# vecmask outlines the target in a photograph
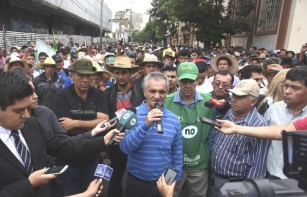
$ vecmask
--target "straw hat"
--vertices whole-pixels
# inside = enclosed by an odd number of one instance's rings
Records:
[[[54,58],[48,57],[47,57],[44,62],[45,63],[40,63],[38,66],[39,69],[44,69],[44,66],[47,65],[54,65],[58,68],[60,68],[60,65],[57,65],[53,59]]]
[[[220,71],[218,69],[217,62],[219,58],[223,57],[229,59],[232,65],[229,67],[229,71],[233,74],[237,71],[239,66],[238,67],[238,62],[235,58],[230,55],[220,54],[222,55],[218,55],[211,59],[211,66],[216,72]]]
[[[170,48],[168,48],[164,50],[163,53],[163,57],[169,57],[173,59],[175,59],[175,52]]]
[[[138,63],[138,67],[139,65],[140,67],[145,65],[146,64],[154,64],[158,65],[159,68],[162,68],[164,65],[164,63],[160,62],[157,57],[158,56],[152,55],[154,54],[145,53],[144,58],[142,62]]]
[[[110,78],[111,74],[110,72],[103,69],[101,67],[98,63],[99,62],[93,61],[92,62],[93,65],[96,69],[96,73],[103,73],[103,77],[106,78]]]
[[[131,62],[130,58],[126,56],[116,56],[115,60],[114,65],[112,65],[106,64],[106,66],[107,70],[113,73],[114,73],[114,69],[116,68],[127,69],[132,70],[132,73],[138,72],[139,68],[140,67],[132,65]]]
[[[10,59],[10,61],[9,61],[7,69],[9,70],[13,63],[21,63],[24,69],[26,66],[26,62],[21,60],[20,58],[16,56],[12,56]]]
[[[92,53],[92,51],[88,48],[81,48],[77,50],[76,53],[77,54],[80,52],[84,52],[86,57],[86,55],[91,55]]]
[[[263,73],[265,76],[269,74],[270,73],[277,73],[282,70],[284,69],[281,65],[277,64],[271,64],[267,66],[267,68]]]

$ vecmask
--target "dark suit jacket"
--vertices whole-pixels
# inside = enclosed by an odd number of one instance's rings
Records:
[[[21,130],[31,153],[32,163],[35,171],[46,167],[46,159],[47,153],[53,156],[58,157],[67,162],[77,162],[89,155],[96,154],[100,151],[105,151],[106,147],[102,137],[90,139],[75,139],[67,137],[66,139],[57,136],[43,128],[34,118],[31,118],[26,121],[24,128]],[[0,197],[51,197],[52,193],[50,184],[43,185],[35,189],[32,188],[28,179],[29,174],[28,173],[19,161],[11,152],[4,143],[0,139]]]

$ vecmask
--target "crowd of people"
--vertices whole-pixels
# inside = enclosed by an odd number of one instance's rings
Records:
[[[35,46],[12,47],[7,55],[0,49],[0,155],[1,159],[0,166],[0,196],[99,196],[103,188],[108,197],[205,196],[218,196],[221,187],[228,182],[238,182],[251,178],[288,179],[283,172],[283,152],[280,133],[282,129],[293,130],[307,129],[307,120],[307,43],[302,46],[299,53],[284,49],[268,51],[264,48],[220,47],[206,50],[198,48],[179,46],[162,47],[146,44],[141,46],[124,44],[120,41],[114,45],[105,43],[101,48],[94,44],[77,48],[72,39],[68,46],[58,45],[58,50],[50,58],[45,51],[36,51]],[[133,128],[117,135],[114,146],[108,144],[113,135],[119,132],[117,124],[109,124],[108,120],[116,117],[117,110],[135,108],[138,121]],[[107,188],[102,187],[103,181],[93,176],[96,168],[104,159],[110,159],[113,174]],[[45,175],[46,167],[69,164],[68,170],[62,175]],[[177,172],[174,182],[169,185],[165,179],[164,174],[169,167]],[[202,117],[219,121],[221,128],[213,127],[201,121]],[[125,173],[127,178],[123,184]]]

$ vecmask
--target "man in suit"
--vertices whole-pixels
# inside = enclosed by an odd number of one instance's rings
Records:
[[[48,182],[57,177],[54,175],[45,175],[46,157],[47,153],[60,158],[68,163],[74,162],[78,162],[87,156],[102,151],[106,150],[106,145],[116,131],[113,130],[103,137],[99,137],[92,139],[85,139],[61,138],[45,130],[34,118],[30,118],[28,111],[28,107],[32,102],[31,97],[33,93],[33,89],[29,84],[12,73],[9,72],[5,73],[0,73],[0,159],[0,196],[4,197],[8,196],[11,197],[32,196],[30,197],[42,196],[46,197],[53,196]],[[99,129],[98,126],[94,129]]]

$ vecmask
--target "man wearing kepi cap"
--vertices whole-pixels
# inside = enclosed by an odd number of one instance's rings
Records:
[[[54,106],[53,110],[59,120],[61,125],[68,134],[73,136],[85,132],[94,128],[99,123],[104,120],[108,119],[109,110],[104,92],[92,87],[91,86],[91,75],[95,73],[96,69],[93,65],[91,61],[85,58],[76,61],[72,65],[68,67],[73,84],[57,92],[54,98]],[[65,174],[64,179],[64,189],[65,195],[70,195],[78,193],[86,189],[93,178],[93,175],[98,162],[98,155],[85,161],[81,161],[76,165],[71,165]]]
[[[264,178],[266,174],[266,162],[268,150],[271,141],[258,138],[251,137],[238,134],[226,135],[220,132],[217,132],[212,150],[211,159],[211,165],[212,171],[209,189],[211,196],[217,196],[220,189],[225,183],[239,181],[250,178]],[[258,113],[255,107],[259,93],[259,87],[256,81],[252,79],[246,79],[239,82],[234,89],[228,91],[232,93],[231,104],[231,108],[225,115],[224,119],[229,120],[239,125],[259,127],[257,126],[266,126],[267,124],[263,116]]]
[[[196,91],[196,87],[198,84],[197,77],[198,79],[198,68],[193,62],[182,62],[177,69],[178,82],[180,90],[167,96],[164,103],[165,107],[177,115],[181,121],[183,141],[183,157],[184,161],[183,168],[183,175],[181,181],[177,183],[174,196],[179,196],[182,189],[188,191],[188,196],[206,196],[208,184],[209,157],[208,136],[210,126],[198,121],[202,117],[212,118],[212,111],[208,108],[204,106],[204,103],[210,99],[211,95],[204,93],[200,93]]]

